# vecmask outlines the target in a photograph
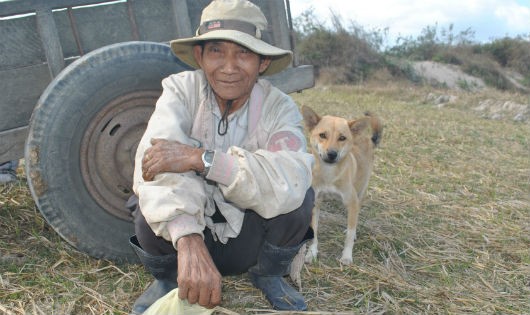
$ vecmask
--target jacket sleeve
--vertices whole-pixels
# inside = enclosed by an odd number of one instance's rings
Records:
[[[191,130],[192,119],[187,102],[196,101],[192,98],[186,100],[179,91],[189,84],[192,77],[182,78],[187,74],[177,74],[162,80],[163,91],[161,96],[158,100],[145,132],[138,146],[135,158],[134,181],[133,188],[139,199],[140,209],[147,222],[157,236],[160,236],[174,244],[182,236],[194,233],[201,234],[205,226],[204,217],[204,206],[206,202],[203,180],[193,172],[181,173],[163,173],[156,176],[153,181],[143,181],[141,165],[145,150],[151,146],[151,138],[161,138],[169,140],[176,140],[182,143],[193,145],[194,141],[188,136]]]
[[[306,193],[311,184],[312,174],[313,156],[306,151],[306,139],[303,132],[302,117],[296,105],[290,97],[278,91],[275,95],[268,97],[267,101],[272,103],[263,114],[263,131],[267,133],[266,147],[260,148],[253,153],[238,147],[231,147],[226,154],[216,151],[212,167],[207,175],[208,179],[217,181],[226,199],[243,209],[252,209],[265,218],[271,218],[294,210],[302,204]]]

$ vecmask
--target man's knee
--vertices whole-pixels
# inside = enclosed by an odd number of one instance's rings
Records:
[[[293,246],[300,243],[306,236],[306,234],[310,228],[312,209],[314,205],[314,191],[310,188],[307,192],[303,202],[300,207],[290,212],[267,221],[266,238],[270,243],[279,246]]]
[[[132,213],[134,223],[135,227],[135,232],[138,242],[142,249],[152,255],[164,255],[175,252],[175,250],[170,242],[160,237],[156,236],[150,227],[145,218],[141,212],[138,202],[138,198],[133,195],[127,202],[126,206]]]
[[[306,193],[304,200],[301,206],[303,209],[304,214],[310,217],[311,217],[313,208],[315,203],[315,194],[313,188],[310,187]]]
[[[303,229],[307,229],[311,222],[312,210],[314,205],[315,196],[314,191],[311,187],[306,193],[304,200],[299,208],[294,211],[290,213],[289,221],[294,224],[293,228]]]

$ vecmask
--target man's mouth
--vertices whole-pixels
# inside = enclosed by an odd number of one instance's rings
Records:
[[[238,84],[241,80],[219,80],[217,81],[221,83],[221,84],[230,85],[234,85]]]

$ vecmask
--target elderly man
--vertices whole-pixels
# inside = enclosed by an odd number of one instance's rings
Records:
[[[261,37],[267,28],[267,20],[259,8],[247,0],[215,0],[204,9],[196,36],[172,41],[171,48],[176,56],[197,70],[174,74],[163,80],[163,91],[138,147],[134,177],[134,190],[139,202],[134,214],[136,234],[130,241],[144,266],[156,279],[134,304],[133,313],[140,314],[156,300],[178,286],[180,298],[211,308],[221,303],[222,276],[248,273],[252,283],[263,292],[274,308],[284,310],[303,310],[307,308],[303,296],[285,281],[290,264],[304,242],[312,238],[310,223],[314,194],[310,187],[311,181],[312,156],[306,152],[306,142],[301,124],[302,118],[294,101],[264,79],[258,79],[260,74],[275,74],[291,64],[292,53],[266,43]]]

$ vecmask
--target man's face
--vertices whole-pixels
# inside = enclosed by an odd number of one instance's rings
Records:
[[[246,101],[250,94],[259,74],[266,70],[271,61],[270,58],[260,58],[259,55],[244,47],[229,41],[210,41],[205,43],[203,47],[198,45],[194,47],[194,55],[196,60],[203,70],[219,101],[224,102],[231,100],[240,105]]]

